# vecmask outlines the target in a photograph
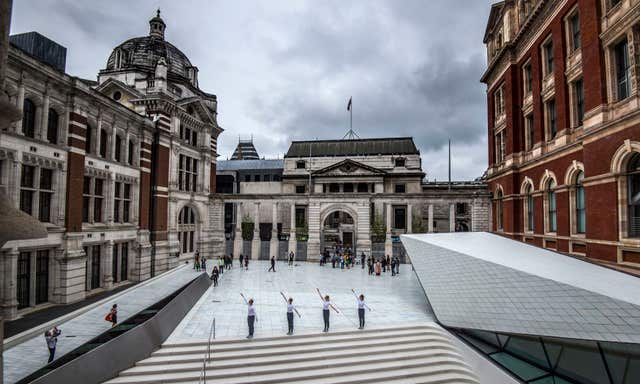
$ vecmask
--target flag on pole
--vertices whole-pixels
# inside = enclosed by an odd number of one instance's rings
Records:
[[[351,111],[352,103],[352,97],[350,97],[348,104],[347,110],[350,111]]]

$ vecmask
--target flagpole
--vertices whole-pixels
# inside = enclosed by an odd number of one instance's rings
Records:
[[[350,110],[350,132],[353,132],[352,127],[352,123],[353,107],[352,98],[350,98],[351,103],[350,106],[351,107]]]
[[[451,141],[449,138],[448,147],[448,190],[451,191]]]

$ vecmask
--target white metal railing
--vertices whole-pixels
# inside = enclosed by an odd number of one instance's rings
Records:
[[[212,339],[215,339],[215,316],[212,320],[212,323],[210,329],[207,346],[205,354],[203,358],[203,364],[200,375],[198,383],[206,384],[206,363],[210,360],[211,352],[211,347]]]

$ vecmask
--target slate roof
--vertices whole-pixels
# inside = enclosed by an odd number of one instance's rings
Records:
[[[409,235],[400,236],[437,319],[444,325],[452,327],[521,334],[617,342],[640,343],[640,279],[629,275],[496,235],[476,232]]]
[[[398,138],[381,138],[365,139],[343,140],[293,141],[285,157],[293,158],[300,157],[302,158],[311,156],[313,157],[336,156],[380,155],[404,155],[419,154],[419,151],[411,137],[400,137]]]
[[[280,159],[273,159],[269,160],[233,160],[217,161],[217,171],[228,171],[251,170],[280,170],[284,168],[284,160]]]
[[[254,145],[252,140],[250,141],[239,141],[239,142],[232,156],[232,160],[256,160],[260,159],[259,155]]]

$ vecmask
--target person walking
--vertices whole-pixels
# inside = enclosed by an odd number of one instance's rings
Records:
[[[218,258],[217,263],[219,268],[219,273],[222,274],[224,273],[224,260],[222,256]]]
[[[389,255],[386,256],[386,261],[387,269],[390,269],[391,263],[391,259]]]
[[[376,276],[380,276],[381,274],[381,262],[378,260],[375,264],[374,270],[375,268],[375,274]]]
[[[363,294],[357,295],[353,289],[352,290],[353,293],[356,298],[358,307],[359,329],[364,329],[365,323],[365,308],[371,311],[371,307],[367,306],[364,300],[364,296]]]
[[[199,254],[197,250],[194,254],[193,270],[194,269],[198,270],[197,269],[199,266]]]
[[[396,275],[399,275],[400,261],[399,257],[397,256],[395,257],[396,261],[395,265],[396,267]]]
[[[249,261],[249,257],[247,257],[249,256],[245,257],[245,270],[248,270]]]
[[[211,276],[211,280],[213,280],[214,286],[215,287],[219,286],[218,285],[219,272],[218,267],[214,265]]]
[[[57,337],[61,334],[61,330],[58,329],[56,325],[53,328],[45,332],[45,337],[47,345],[49,352],[49,356],[48,363],[51,363],[54,359],[55,352],[57,343]]]
[[[290,251],[288,260],[289,262],[288,266],[293,266],[294,264],[294,259],[295,255],[293,251]]]
[[[330,319],[330,308],[334,310],[336,313],[340,313],[339,312],[335,307],[331,301],[329,295],[326,295],[323,297],[319,290],[319,288],[316,289],[320,297],[323,304],[323,313],[324,327],[323,332],[327,332],[329,331]]]
[[[391,259],[391,264],[390,269],[391,267],[392,276],[395,276],[396,272],[395,274],[395,265],[396,259],[394,258]]]
[[[245,297],[241,292],[240,294],[244,300],[248,307],[247,316],[248,329],[249,335],[245,338],[251,339],[253,338],[254,332],[254,323],[258,321],[257,318],[256,311],[254,305],[254,301],[251,297],[248,301]]]
[[[117,304],[113,304],[113,305],[110,311],[105,318],[105,320],[112,323],[112,328],[116,326],[117,322],[117,315],[118,313]]]
[[[241,253],[239,256],[240,268],[242,269],[244,262],[244,257]]]
[[[362,269],[365,269],[365,264],[366,256],[364,252],[362,252],[361,255],[361,259]]]
[[[205,273],[206,271],[206,258],[203,257],[201,260],[201,268]]]
[[[269,269],[268,268],[268,272],[273,271],[274,273],[276,272],[275,269],[275,258],[273,255],[270,261],[270,265],[271,265]]]
[[[292,335],[294,332],[294,318],[293,313],[295,312],[301,319],[301,316],[297,309],[293,304],[293,300],[291,297],[287,299],[283,292],[280,292],[287,305],[287,316],[288,330],[287,335]]]

